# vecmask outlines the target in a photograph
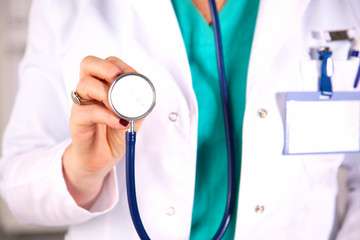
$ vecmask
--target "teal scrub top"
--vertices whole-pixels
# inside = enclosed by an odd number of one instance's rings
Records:
[[[225,210],[227,196],[227,175],[228,177],[226,138],[224,121],[219,81],[217,68],[216,53],[213,27],[206,22],[191,0],[172,0],[179,24],[186,49],[192,77],[193,88],[197,98],[199,114],[198,121],[198,143],[194,203],[193,208],[190,239],[212,239],[220,224]],[[246,80],[251,47],[259,4],[259,0],[227,0],[219,15],[220,27],[222,34],[223,51],[225,67],[228,84],[228,92],[230,103],[230,111],[232,116],[236,164],[236,187],[238,196],[241,161],[242,133],[243,118],[245,107]],[[236,208],[228,229],[223,239],[234,239],[236,218]]]

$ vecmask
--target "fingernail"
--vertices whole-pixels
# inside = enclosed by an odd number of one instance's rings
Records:
[[[120,119],[119,122],[119,123],[125,127],[127,127],[129,125],[129,121],[128,121],[124,119]]]

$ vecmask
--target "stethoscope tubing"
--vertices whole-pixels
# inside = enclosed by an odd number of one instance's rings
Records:
[[[141,240],[150,240],[149,236],[148,236],[141,220],[140,214],[138,209],[136,193],[135,180],[135,150],[136,136],[136,132],[132,131],[128,131],[126,134],[126,162],[125,166],[126,170],[126,186],[128,202],[131,217],[135,228]]]
[[[227,146],[228,160],[228,189],[226,206],[222,221],[217,231],[212,239],[217,240],[222,238],[226,231],[229,225],[234,209],[236,194],[235,181],[236,183],[235,172],[235,157],[233,135],[232,124],[229,101],[228,98],[228,91],[225,70],[223,55],[221,33],[219,19],[216,7],[215,0],[209,0],[210,9],[212,20],[214,32],[216,50],[219,79],[223,109]]]
[[[224,235],[228,227],[233,214],[236,195],[235,180],[235,158],[232,125],[228,96],[227,85],[222,48],[222,44],[220,26],[217,12],[215,2],[214,0],[209,0],[210,9],[212,18],[214,31],[219,79],[225,126],[228,157],[228,189],[226,207],[220,226],[212,239],[217,240],[221,239]],[[135,228],[141,240],[150,240],[142,222],[140,216],[137,203],[135,183],[135,165],[134,161],[135,157],[135,151],[136,133],[133,131],[128,131],[126,135],[126,183],[128,202],[131,217]]]

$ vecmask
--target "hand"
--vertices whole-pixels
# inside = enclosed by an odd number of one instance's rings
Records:
[[[129,123],[125,120],[120,118],[112,111],[108,101],[108,93],[110,86],[118,75],[130,72],[136,72],[135,70],[119,59],[115,57],[110,57],[104,60],[93,56],[87,56],[82,61],[80,67],[80,79],[76,91],[81,98],[88,100],[92,100],[90,104],[83,104],[79,105],[73,104],[70,119],[70,130],[72,142],[63,155],[63,168],[65,180],[69,191],[79,206],[87,209],[91,207],[101,189],[106,176],[125,153],[125,132],[127,131]],[[142,121],[137,121],[135,125],[138,128]]]

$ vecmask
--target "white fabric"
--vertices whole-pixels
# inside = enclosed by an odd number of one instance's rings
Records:
[[[196,161],[197,126],[197,102],[193,91],[190,71],[185,50],[176,18],[170,0],[57,0],[34,0],[31,12],[28,45],[20,69],[20,87],[12,115],[4,137],[3,156],[0,169],[1,194],[20,221],[50,226],[71,225],[66,239],[138,239],[129,215],[124,182],[124,161],[120,161],[108,177],[103,190],[90,212],[77,206],[67,191],[62,174],[61,157],[70,140],[68,125],[71,105],[70,91],[75,89],[79,74],[79,63],[87,54],[104,58],[113,55],[122,59],[154,82],[157,95],[157,105],[147,118],[137,136],[136,165],[138,200],[141,216],[151,239],[188,239],[190,232]],[[309,56],[310,48],[319,44],[311,38],[311,31],[315,29],[333,30],[359,26],[359,2],[355,0],[267,0],[261,1],[252,49],[247,82],[246,108],[244,118],[242,166],[236,232],[236,239],[328,239],[336,232],[335,209],[337,191],[336,170],[348,156],[340,154],[328,155],[286,156],[282,155],[284,140],[284,93],[290,91],[317,90],[317,83],[306,79],[302,63],[312,61]],[[352,161],[344,161],[351,171],[348,183],[353,187],[350,195],[347,215],[337,239],[356,239],[360,236],[359,155],[351,155]],[[334,58],[345,60],[350,42],[329,43],[334,52]],[[344,85],[339,79],[334,86],[351,90],[352,86]],[[267,109],[267,118],[259,118],[258,109]],[[180,117],[177,121],[169,121],[169,115],[174,112]],[[258,214],[254,211],[257,205],[264,206],[264,213]],[[354,65],[342,78],[353,77]]]

